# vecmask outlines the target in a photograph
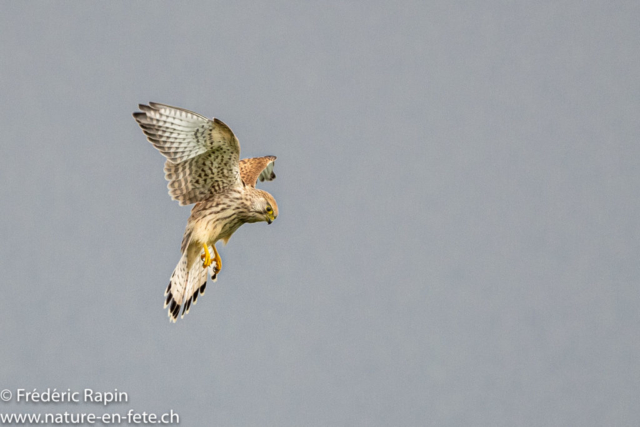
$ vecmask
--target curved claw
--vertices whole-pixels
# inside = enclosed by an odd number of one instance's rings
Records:
[[[221,270],[221,259],[219,254],[214,244],[212,247],[214,252],[214,256],[215,264],[213,271],[212,280],[216,280],[217,275]]]
[[[201,254],[201,258],[203,261],[203,268],[207,268],[212,265],[212,260],[211,255],[206,244],[203,243],[204,252],[205,252],[202,256]],[[215,251],[215,247],[214,245],[214,249]]]

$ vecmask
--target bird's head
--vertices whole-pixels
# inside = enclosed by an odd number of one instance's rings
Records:
[[[255,189],[257,195],[252,206],[253,215],[256,221],[254,222],[265,221],[270,224],[278,217],[278,207],[274,198],[268,193],[262,190]]]

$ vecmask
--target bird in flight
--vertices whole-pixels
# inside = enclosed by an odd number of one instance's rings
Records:
[[[181,257],[171,276],[170,281],[165,293],[170,321],[176,322],[181,310],[183,317],[204,293],[209,273],[214,283],[221,269],[221,260],[215,245],[220,239],[226,244],[231,236],[242,224],[265,221],[270,225],[278,215],[278,207],[274,198],[268,193],[255,187],[257,180],[268,181],[275,179],[273,171],[275,156],[239,159],[240,149],[239,141],[230,128],[217,118],[209,119],[196,113],[176,107],[150,102],[149,105],[139,105],[140,111],[132,114],[149,141],[166,159],[164,170],[170,196],[181,205],[195,204],[192,209],[181,244]]]

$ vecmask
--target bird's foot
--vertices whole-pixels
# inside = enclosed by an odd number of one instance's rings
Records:
[[[203,260],[203,268],[207,268],[212,265],[212,260],[211,255],[206,244],[203,244],[204,252],[205,253],[201,255],[201,259]]]
[[[215,245],[213,245],[214,255],[215,265],[213,269],[212,279],[215,280],[217,276],[217,275],[221,270],[221,259],[219,254],[216,249]]]

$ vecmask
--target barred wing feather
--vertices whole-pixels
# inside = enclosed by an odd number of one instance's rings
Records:
[[[151,144],[166,157],[165,169],[165,177],[168,181],[169,194],[182,205],[195,203],[206,199],[216,192],[240,184],[239,158],[240,148],[239,142],[229,127],[221,121],[215,118],[211,120],[199,114],[179,108],[156,103],[149,103],[149,105],[138,105],[141,111],[133,114]]]

